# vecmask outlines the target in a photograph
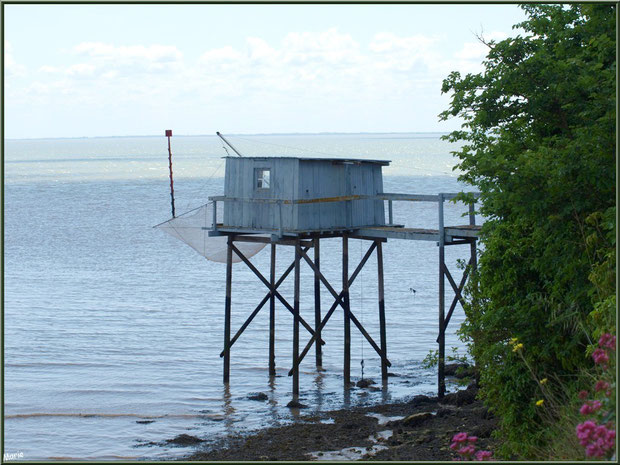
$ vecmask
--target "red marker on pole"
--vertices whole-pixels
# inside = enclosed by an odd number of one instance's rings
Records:
[[[172,136],[172,130],[166,130],[165,135],[168,139],[169,164],[170,180],[171,199],[172,217],[175,218],[174,194],[173,185],[172,157],[170,139]]]

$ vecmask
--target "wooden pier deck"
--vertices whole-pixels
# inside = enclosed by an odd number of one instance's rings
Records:
[[[439,230],[430,229],[410,228],[390,226],[383,226],[379,227],[374,227],[359,229],[350,237],[360,236],[377,238],[396,239],[413,240],[432,241],[437,242],[440,238],[440,234]],[[446,245],[453,242],[456,239],[463,239],[478,238],[481,227],[477,225],[460,225],[458,226],[446,226],[444,230]]]
[[[419,240],[436,242],[440,241],[440,231],[435,229],[409,228],[398,226],[374,226],[359,229],[336,231],[317,231],[319,237],[327,237],[334,236],[339,237],[343,233],[347,232],[350,238]],[[214,235],[226,235],[230,234],[251,235],[244,239],[248,241],[286,243],[287,239],[279,239],[260,238],[253,236],[259,234],[278,235],[278,229],[267,229],[258,231],[218,224]],[[462,243],[458,240],[478,239],[480,233],[481,225],[458,225],[456,226],[446,226],[444,230],[445,244]],[[303,237],[308,234],[308,231],[284,231],[283,237]]]

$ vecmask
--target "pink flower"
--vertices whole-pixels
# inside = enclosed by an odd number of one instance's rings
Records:
[[[609,357],[606,351],[600,348],[598,348],[593,352],[592,356],[594,360],[595,363],[598,364],[604,365],[609,361]]]
[[[462,433],[457,433],[457,434],[453,436],[452,441],[456,443],[459,443],[467,441],[468,435],[466,432],[460,432]]]
[[[588,391],[583,390],[579,392],[578,397],[583,400],[585,400],[588,396]]]
[[[586,457],[602,457],[609,451],[614,449],[616,432],[612,429],[608,429],[607,425],[598,425],[593,421],[589,420],[576,426],[576,433],[579,440],[580,444],[586,448]]]
[[[595,422],[591,420],[589,420],[577,425],[576,430],[576,434],[579,441],[582,446],[586,446],[588,445],[595,430],[597,426]]]
[[[468,442],[473,443],[475,443],[478,439],[478,437],[474,436],[470,436],[467,438]]]
[[[610,386],[609,383],[606,382],[602,380],[598,380],[595,386],[595,391],[597,392],[605,390],[608,390]]]
[[[587,403],[586,403],[582,405],[580,409],[580,413],[585,416],[591,414],[593,411],[591,406]]]
[[[588,415],[593,413],[597,411],[602,407],[602,403],[600,401],[596,400],[590,400],[592,401],[587,401],[580,409],[580,413],[583,415]]]
[[[607,448],[610,449],[614,448],[615,444],[616,432],[615,430],[607,430],[607,435],[605,439]]]
[[[460,455],[472,455],[475,451],[475,446],[473,445],[470,445],[463,447],[457,451]]]
[[[477,461],[486,461],[491,459],[492,453],[491,451],[478,451],[477,453],[476,451],[475,457]]]
[[[599,457],[599,458],[604,456],[604,451],[600,445],[596,444],[591,444],[586,447],[586,456],[589,457]]]
[[[612,350],[615,350],[616,340],[616,336],[612,335],[608,333],[605,333],[600,337],[599,342],[599,346],[603,348],[608,348]]]

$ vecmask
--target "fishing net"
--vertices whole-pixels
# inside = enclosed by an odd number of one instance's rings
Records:
[[[211,202],[196,209],[190,211],[168,221],[156,226],[172,236],[186,243],[200,254],[209,260],[221,263],[226,263],[227,253],[227,236],[221,236],[209,237],[208,233],[212,228],[212,223],[213,207]],[[266,243],[235,242],[235,245],[245,257],[249,258],[255,255],[265,247]],[[241,261],[238,255],[233,252],[232,261],[236,263]],[[221,208],[218,211],[218,222],[221,221]]]

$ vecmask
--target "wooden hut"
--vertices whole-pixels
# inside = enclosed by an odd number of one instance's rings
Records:
[[[384,201],[377,199],[377,195],[383,193],[382,167],[388,165],[390,161],[356,159],[271,157],[226,157],[225,196],[216,198],[224,201],[223,229],[231,228],[247,230],[279,230],[290,233],[305,233],[357,229],[361,227],[385,225]]]

